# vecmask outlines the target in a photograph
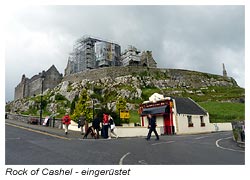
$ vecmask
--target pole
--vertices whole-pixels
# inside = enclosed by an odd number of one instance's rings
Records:
[[[120,112],[121,110],[119,108],[119,119],[120,123],[122,123],[121,120],[121,116],[120,118],[121,114]]]
[[[41,124],[42,118],[42,96],[41,94],[40,105],[40,122],[39,120],[40,124],[39,122],[40,126],[42,123]]]
[[[55,115],[53,118],[53,129],[55,126]]]
[[[41,91],[40,107],[40,126],[42,123],[42,106],[43,92],[43,85],[44,77],[43,74],[41,78],[42,78]]]
[[[92,103],[93,115],[93,121],[95,117],[94,110],[95,110],[94,103],[94,98],[92,101],[93,105]]]
[[[92,105],[93,117],[93,121],[95,117],[94,112],[95,109],[94,104],[94,100],[96,99],[92,99]],[[92,82],[92,88],[91,86],[93,93],[94,91],[94,84]]]

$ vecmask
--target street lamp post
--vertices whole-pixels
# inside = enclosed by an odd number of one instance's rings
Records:
[[[95,109],[95,105],[94,107],[95,100],[93,98],[92,100],[92,104],[93,116],[93,121],[95,117],[95,113],[94,115],[95,111],[94,113]]]
[[[44,84],[43,85],[44,81],[45,76],[43,71],[41,77],[41,93],[40,106],[40,126],[42,123],[42,107],[43,93],[43,86]]]

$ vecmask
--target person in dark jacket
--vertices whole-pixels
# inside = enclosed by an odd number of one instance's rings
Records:
[[[81,131],[81,135],[85,134],[84,133],[84,128],[83,128],[86,122],[86,119],[84,115],[83,116],[83,112],[79,118],[78,123],[78,129],[79,127]]]
[[[151,113],[150,115],[149,113],[148,118],[149,126],[148,124],[149,130],[146,140],[150,140],[151,134],[153,132],[154,132],[156,136],[156,140],[159,140],[159,136],[156,130],[156,125],[157,127],[156,122],[156,121],[155,117],[152,117]]]
[[[96,138],[99,139],[99,131],[101,130],[100,125],[101,120],[99,119],[97,115],[95,115],[95,117],[92,123],[92,125],[94,129],[96,132]]]

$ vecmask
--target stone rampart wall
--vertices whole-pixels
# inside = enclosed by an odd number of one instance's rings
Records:
[[[144,73],[145,76],[147,72],[149,74],[161,73],[165,73],[167,75],[165,76],[179,75],[183,75],[190,71],[182,70],[171,69],[157,68],[150,68],[142,66],[131,66],[121,67],[117,66],[115,67],[108,67],[96,69],[89,70],[82,72],[77,73],[66,76],[63,79],[63,81],[80,81],[84,79],[88,79],[92,81],[95,81],[105,77],[109,77],[114,78],[122,76],[137,74],[138,76],[140,73]]]
[[[218,75],[211,74],[194,71],[185,70],[179,69],[174,69],[154,68],[150,68],[142,66],[128,66],[126,67],[109,67],[89,70],[82,72],[65,76],[62,81],[68,81],[72,82],[81,81],[84,79],[87,79],[91,81],[96,81],[102,78],[108,77],[113,79],[117,77],[129,75],[149,76],[153,76],[156,80],[165,79],[163,83],[167,83],[167,85],[171,87],[184,86],[190,86],[196,88],[211,86],[237,86],[236,81],[232,78],[225,77]]]
[[[40,117],[36,116],[32,116],[17,114],[7,113],[7,118],[11,120],[20,121],[26,123],[30,123],[31,120],[37,120],[39,124]],[[62,129],[63,125],[62,124],[61,119],[54,119],[54,122],[53,119],[52,119],[49,124],[49,126],[56,128]],[[44,119],[44,117],[42,120],[43,123]]]
[[[63,81],[70,81],[74,82],[76,81],[80,81],[84,79],[88,79],[92,81],[95,81],[105,77],[109,77],[114,78],[121,76],[129,75],[134,73],[138,73],[146,71],[148,71],[148,69],[144,67],[139,67],[141,66],[136,67],[130,66],[132,67],[122,67],[117,66],[113,67],[109,67],[96,69],[89,70],[82,72],[77,73],[66,76],[63,79]]]

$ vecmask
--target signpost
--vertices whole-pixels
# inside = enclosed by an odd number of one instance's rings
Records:
[[[129,111],[125,110],[120,110],[120,118],[123,119],[129,119],[130,117]]]

